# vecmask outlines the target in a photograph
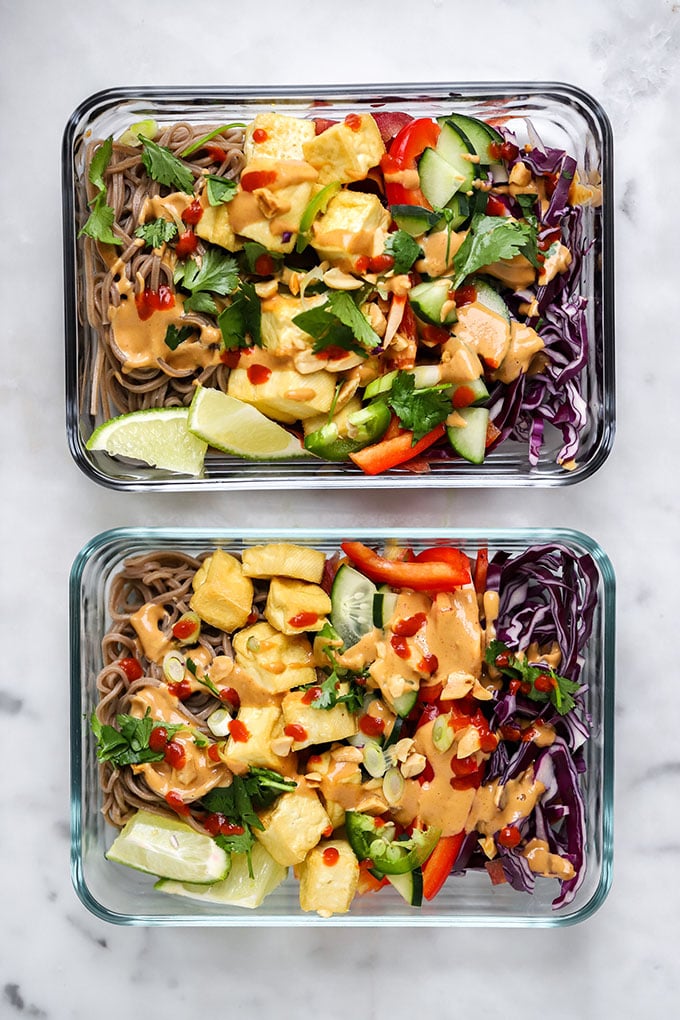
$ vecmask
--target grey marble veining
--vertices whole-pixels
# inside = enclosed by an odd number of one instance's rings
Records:
[[[168,0],[113,6],[100,0],[1,1],[0,65],[3,237],[0,253],[3,320],[0,410],[3,420],[2,483],[2,647],[12,650],[0,673],[0,851],[2,887],[0,938],[0,1017],[100,1018],[229,1013],[243,1017],[406,1018],[425,1008],[449,1015],[572,1018],[670,1017],[677,1012],[680,896],[680,756],[676,654],[678,546],[677,386],[680,321],[677,244],[680,215],[675,178],[680,159],[680,4],[658,0],[574,0],[562,5],[534,0],[490,0],[478,7],[445,0],[229,3],[206,0],[199,7]],[[352,493],[310,495],[302,502],[296,493],[206,497],[115,494],[94,486],[75,467],[66,448],[63,399],[60,144],[64,122],[83,97],[111,85],[384,81],[549,80],[574,82],[597,97],[610,115],[615,135],[618,429],[614,452],[597,475],[576,487],[559,491],[411,494],[399,502],[382,492],[359,504]],[[69,879],[69,793],[67,575],[74,555],[93,534],[119,524],[223,522],[229,516],[262,527],[286,518],[303,527],[323,519],[325,523],[560,525],[580,528],[599,540],[613,560],[618,580],[617,764],[614,885],[605,906],[587,923],[558,931],[134,929],[109,926],[88,913],[76,898]]]

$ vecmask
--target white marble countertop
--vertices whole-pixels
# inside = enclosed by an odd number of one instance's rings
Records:
[[[679,855],[677,669],[672,641],[672,599],[679,564],[677,446],[670,422],[677,389],[680,290],[677,284],[678,206],[673,175],[680,162],[680,5],[662,0],[573,0],[566,4],[488,0],[480,7],[443,0],[344,0],[340,3],[262,0],[254,6],[206,0],[198,6],[169,0],[112,4],[94,0],[1,2],[0,65],[3,237],[0,253],[3,318],[2,599],[3,646],[14,652],[0,676],[2,920],[0,939],[0,1017],[117,1018],[237,1010],[239,1016],[406,1017],[426,1005],[440,1012],[532,1018],[671,1016],[678,994]],[[612,120],[616,146],[618,432],[613,455],[592,479],[560,491],[433,492],[402,497],[380,492],[360,504],[352,492],[299,497],[285,493],[191,496],[114,494],[84,478],[69,456],[64,429],[60,160],[61,132],[72,110],[89,94],[114,85],[360,82],[520,80],[570,81],[597,96]],[[69,877],[69,826],[67,576],[73,557],[90,536],[111,526],[153,523],[311,525],[322,515],[326,524],[564,525],[582,529],[602,543],[618,574],[617,764],[614,885],[596,916],[577,927],[555,930],[266,930],[117,928],[92,917],[75,896]]]

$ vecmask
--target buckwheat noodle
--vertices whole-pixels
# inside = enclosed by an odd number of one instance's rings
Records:
[[[157,368],[122,372],[122,358],[114,345],[108,310],[120,304],[121,295],[116,285],[122,272],[138,293],[147,286],[156,291],[162,282],[172,287],[172,271],[157,254],[141,246],[135,232],[145,198],[171,193],[172,189],[150,179],[142,162],[142,149],[114,141],[111,158],[106,172],[107,202],[115,211],[113,231],[122,241],[112,269],[106,264],[95,241],[84,235],[85,305],[87,321],[97,337],[90,365],[80,374],[83,381],[82,405],[87,403],[87,387],[90,380],[89,412],[107,419],[116,414],[153,407],[186,405],[190,402],[195,383],[226,389],[226,367],[222,365],[196,369],[177,370],[162,362]],[[238,178],[245,161],[242,130],[232,128],[216,135],[211,141],[211,155],[200,149],[183,161],[198,182],[207,167],[212,174],[231,179]],[[164,127],[154,141],[178,155],[194,142],[214,129],[209,125],[196,126],[183,122]],[[188,325],[216,325],[215,318],[201,313],[186,313],[183,320]],[[85,166],[89,166],[99,141],[93,141],[86,147]],[[89,211],[81,191],[79,219],[84,224]],[[215,146],[224,151],[225,157],[219,166],[214,161]],[[95,188],[88,183],[87,200],[93,199]],[[196,255],[205,253],[205,245],[199,240]]]
[[[160,628],[168,636],[177,619],[188,610],[192,592],[191,581],[196,571],[210,552],[194,557],[184,553],[159,551],[146,553],[126,560],[122,569],[112,580],[109,598],[110,628],[102,639],[103,667],[97,677],[96,685],[99,697],[96,714],[101,723],[115,726],[117,713],[128,713],[135,694],[144,688],[159,686],[164,682],[161,666],[145,659],[129,617],[145,603],[161,604],[166,612]],[[152,791],[141,775],[135,775],[131,767],[116,768],[110,762],[100,762],[99,776],[103,797],[102,812],[107,821],[121,828],[139,808],[145,808],[172,818],[177,817],[161,797]],[[187,701],[177,703],[176,710],[186,717],[186,724],[211,737],[206,720],[218,704],[210,693],[195,692]],[[233,655],[229,635],[202,623],[199,644],[213,655]],[[130,683],[119,663],[120,659],[127,656],[136,657],[145,668],[145,675]],[[266,591],[255,581],[254,609],[264,602]],[[200,824],[187,815],[185,821],[200,830]]]

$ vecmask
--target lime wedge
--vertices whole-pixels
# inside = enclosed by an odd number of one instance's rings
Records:
[[[257,843],[252,847],[251,853],[254,879],[249,876],[247,859],[244,854],[233,854],[231,871],[226,879],[209,886],[163,879],[156,883],[155,888],[163,892],[186,897],[210,903],[235,906],[253,909],[259,907],[267,896],[286,878],[288,869],[276,862],[261,844]]]
[[[268,418],[256,408],[219,390],[197,386],[189,412],[188,427],[191,432],[212,447],[232,455],[254,460],[281,459],[308,455],[298,439],[277,423]]]
[[[156,408],[128,413],[106,421],[95,430],[86,445],[88,450],[103,450],[112,455],[133,458],[163,469],[199,476],[202,471],[207,444],[187,429],[189,409],[182,407],[166,408]]]
[[[230,857],[210,836],[198,832],[183,822],[140,810],[134,815],[117,836],[106,855],[108,860],[131,867],[144,872],[170,879],[198,884],[213,883],[223,880],[230,871]]]

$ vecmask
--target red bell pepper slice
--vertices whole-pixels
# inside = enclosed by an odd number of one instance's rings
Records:
[[[418,591],[437,592],[450,591],[466,583],[469,579],[469,571],[457,568],[448,563],[442,562],[394,561],[379,555],[373,550],[359,542],[343,542],[342,548],[346,555],[365,576],[379,583],[385,583],[398,588],[407,588]]]
[[[385,178],[385,190],[389,205],[401,204],[421,206],[431,210],[431,206],[419,188],[407,188],[399,181],[390,181],[390,175],[417,169],[417,160],[426,148],[435,146],[441,130],[438,122],[425,118],[419,118],[405,125],[391,142],[388,152],[380,162]]]
[[[470,579],[470,561],[466,554],[458,549],[447,546],[438,546],[425,549],[420,552],[416,555],[416,560],[420,562],[445,562],[462,572],[467,572],[468,580]]]
[[[439,424],[413,445],[413,434],[410,430],[401,432],[396,436],[382,440],[350,455],[352,461],[367,474],[372,475],[380,474],[417,456],[444,435],[445,429],[444,424]]]
[[[433,899],[442,888],[456,861],[465,836],[464,830],[457,834],[441,837],[432,853],[423,866],[423,895],[428,900]]]

